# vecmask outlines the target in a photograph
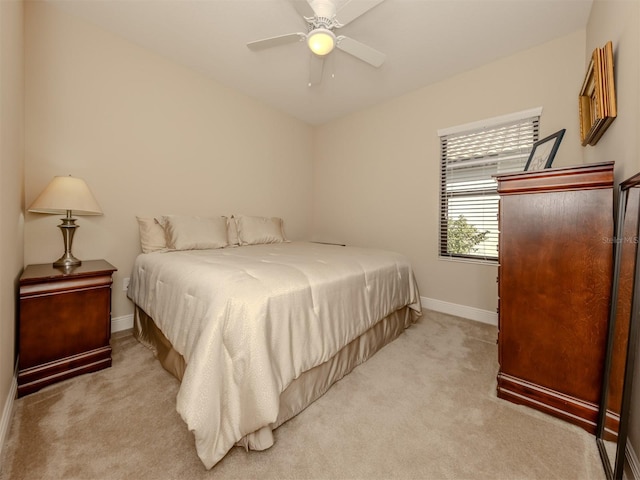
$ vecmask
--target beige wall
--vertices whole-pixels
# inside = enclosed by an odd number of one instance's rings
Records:
[[[634,1],[596,0],[593,5],[587,29],[585,69],[591,53],[597,47],[602,47],[610,39],[614,46],[614,62],[618,116],[599,142],[594,146],[585,148],[585,157],[588,161],[609,160],[616,160],[616,180],[621,181],[640,172],[640,2]],[[630,422],[629,439],[637,456],[640,456],[640,344],[638,344],[636,351],[635,373]]]
[[[639,75],[640,49],[640,2],[629,0],[596,0],[593,5],[587,29],[584,69],[585,71],[594,49],[605,45],[608,41],[612,41],[614,48],[614,68],[618,115],[596,146],[588,146],[584,148],[586,162],[608,161],[612,160],[616,162],[615,170],[617,182],[629,177],[640,171],[639,141],[640,113],[640,79]]]
[[[0,230],[0,316],[0,411],[2,411],[2,422],[0,426],[0,448],[3,442],[10,419],[10,407],[13,403],[10,395],[12,391],[15,353],[16,298],[17,282],[22,270],[23,242],[23,6],[21,1],[5,1],[0,1]]]
[[[484,66],[317,128],[315,138],[314,187],[314,236],[320,240],[341,241],[350,244],[388,248],[408,255],[414,267],[422,296],[494,312],[497,304],[496,267],[476,264],[439,260],[437,256],[440,145],[436,130],[535,107],[542,106],[541,138],[562,128],[567,130],[553,166],[579,164],[583,162],[578,129],[577,96],[583,76],[585,31],[578,32]]]
[[[25,40],[26,112],[25,190],[27,207],[55,175],[74,175],[85,179],[104,211],[104,216],[80,218],[72,252],[80,259],[105,258],[117,267],[113,292],[113,316],[131,314],[132,306],[122,290],[122,278],[129,276],[139,245],[135,215],[183,214],[214,215],[246,214],[284,217],[287,235],[293,239],[309,238],[311,226],[312,164],[312,128],[305,124],[191,71],[41,2],[27,2]],[[52,262],[63,253],[62,237],[57,227],[59,216],[26,213],[24,264]]]

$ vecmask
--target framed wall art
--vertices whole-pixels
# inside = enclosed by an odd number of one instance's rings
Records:
[[[566,129],[563,129],[545,138],[534,143],[533,147],[524,169],[525,171],[540,170],[551,167],[554,158],[561,142]]]
[[[613,63],[613,47],[612,42],[608,42],[603,48],[596,48],[592,55],[579,96],[580,134],[582,146],[595,145],[609,126],[617,116]]]

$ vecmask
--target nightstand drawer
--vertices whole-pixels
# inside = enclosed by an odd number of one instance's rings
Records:
[[[43,295],[21,298],[20,307],[20,368],[27,368],[102,347],[109,344],[110,332],[110,323],[104,320],[110,317],[110,286],[97,288],[87,288],[61,293],[54,292]]]

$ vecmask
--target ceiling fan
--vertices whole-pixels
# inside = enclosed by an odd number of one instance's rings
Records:
[[[290,0],[308,25],[307,33],[299,32],[286,34],[250,42],[246,45],[250,49],[256,51],[295,42],[305,41],[312,53],[309,86],[319,83],[322,77],[325,56],[336,48],[354,57],[375,67],[381,66],[385,59],[384,54],[364,44],[344,35],[335,35],[334,30],[342,28],[385,0],[346,0],[339,8],[335,7],[338,0]]]

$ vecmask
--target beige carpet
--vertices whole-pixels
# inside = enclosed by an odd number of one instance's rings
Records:
[[[1,479],[297,479],[604,479],[594,438],[578,428],[532,410],[497,399],[494,386],[497,369],[496,328],[443,314],[427,312],[420,322],[334,386],[327,394],[275,432],[276,445],[264,452],[248,452],[236,447],[210,471],[205,470],[196,455],[192,437],[174,408],[179,382],[163,370],[152,354],[127,333],[113,336],[113,368],[69,380],[17,400],[12,424],[3,455]]]

